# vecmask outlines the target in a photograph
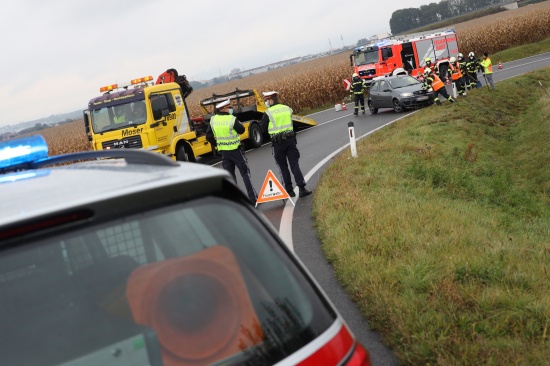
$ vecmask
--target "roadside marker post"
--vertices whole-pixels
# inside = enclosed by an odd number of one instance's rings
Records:
[[[354,130],[354,124],[351,120],[348,124],[348,128],[350,141],[351,153],[352,157],[356,158],[357,156],[356,142]]]
[[[451,83],[452,87],[452,95],[454,99],[455,97],[455,100],[458,96],[457,88],[456,87],[455,82],[453,82]]]

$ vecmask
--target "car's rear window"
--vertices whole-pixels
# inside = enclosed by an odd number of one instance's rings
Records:
[[[210,197],[79,229],[0,252],[0,361],[6,365],[80,365],[245,364],[256,365],[276,363],[316,338],[334,322],[336,315],[294,261],[279,245],[263,224],[250,210],[225,199]]]

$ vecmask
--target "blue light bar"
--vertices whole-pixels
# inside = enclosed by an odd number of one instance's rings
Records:
[[[48,156],[48,145],[42,136],[38,135],[34,135],[32,136],[0,142],[0,169],[13,168],[42,159],[47,158]]]

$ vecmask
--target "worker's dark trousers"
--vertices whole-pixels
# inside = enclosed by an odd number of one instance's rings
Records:
[[[443,96],[444,98],[448,100],[451,99],[451,98],[446,89],[446,87],[441,87],[439,90],[435,91],[434,92],[435,99],[438,99],[439,95]]]
[[[283,179],[283,183],[286,191],[289,192],[293,190],[293,186],[290,172],[291,170],[297,186],[302,187],[306,185],[303,175],[299,166],[300,153],[297,147],[297,141],[295,137],[291,137],[279,143],[272,142],[272,152],[280,171],[280,173]],[[288,170],[290,165],[290,171]]]
[[[251,203],[255,204],[257,200],[257,194],[252,185],[251,180],[250,172],[247,160],[243,153],[239,148],[234,150],[221,150],[222,158],[222,167],[229,172],[234,178],[236,180],[235,168],[236,166],[239,170],[242,178],[247,191],[248,196]]]
[[[360,94],[354,94],[354,99],[355,103],[354,114],[356,114],[357,116],[359,109],[359,103],[361,106],[361,111],[363,112],[365,111],[365,107],[364,94],[362,93]]]
[[[465,90],[465,86],[462,81],[462,78],[460,78],[458,79],[453,81],[453,84],[454,82],[456,88],[459,95],[463,95]]]

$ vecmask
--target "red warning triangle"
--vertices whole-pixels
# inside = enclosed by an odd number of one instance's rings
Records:
[[[288,193],[277,179],[270,169],[267,174],[261,189],[258,195],[258,200],[257,198],[256,204],[279,200],[284,199],[289,199],[290,197]]]

